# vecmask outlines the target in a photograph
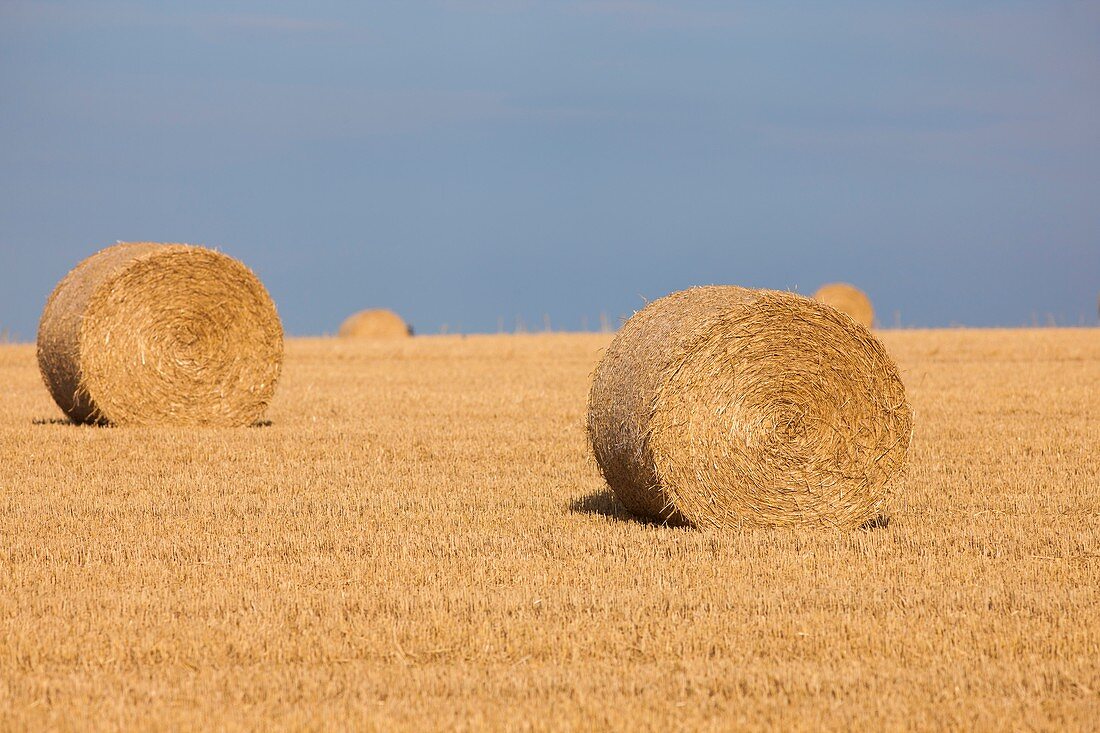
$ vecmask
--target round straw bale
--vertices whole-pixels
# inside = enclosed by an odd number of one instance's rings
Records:
[[[888,481],[903,465],[911,434],[911,415],[899,373],[881,344],[866,330],[831,308],[792,293],[716,286],[683,290],[651,303],[625,323],[597,367],[589,399],[587,428],[596,461],[612,490],[630,511],[651,519],[702,526],[858,526],[881,511]]]
[[[858,323],[868,328],[872,327],[874,320],[874,311],[871,301],[865,293],[852,285],[845,283],[829,283],[818,289],[813,298],[826,304],[846,314]]]
[[[345,338],[378,339],[404,338],[412,335],[413,330],[401,317],[392,311],[384,309],[372,309],[358,312],[347,318],[340,327],[338,335]]]
[[[196,245],[144,243],[121,243],[101,251],[78,264],[55,288],[45,307],[38,330],[38,363],[45,382],[56,403],[73,421],[139,425],[189,425],[240,426],[258,421],[273,395],[283,358],[283,331],[275,306],[259,279],[238,260]]]

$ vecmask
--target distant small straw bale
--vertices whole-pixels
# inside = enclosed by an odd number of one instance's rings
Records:
[[[868,328],[872,327],[874,320],[874,311],[871,301],[863,291],[847,283],[829,283],[818,289],[813,298],[826,304],[846,314],[858,323]]]
[[[384,339],[405,338],[413,335],[413,330],[401,317],[392,311],[384,309],[372,309],[358,312],[347,318],[340,327],[338,335],[345,338],[370,339]]]

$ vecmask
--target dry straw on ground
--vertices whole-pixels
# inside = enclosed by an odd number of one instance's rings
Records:
[[[830,306],[846,314],[858,323],[868,328],[872,327],[874,320],[874,311],[871,301],[863,291],[847,283],[829,283],[819,288],[812,298]]]
[[[608,483],[629,510],[646,517],[703,526],[765,525],[770,526],[820,525],[850,527],[865,522],[881,510],[887,483],[903,464],[911,435],[911,414],[897,369],[879,342],[862,327],[817,302],[789,293],[728,287],[707,287],[678,292],[649,304],[626,323],[598,366],[589,398],[588,430],[595,457]]]
[[[372,309],[358,312],[349,317],[344,321],[339,330],[339,336],[347,338],[378,339],[404,338],[412,335],[412,329],[402,318],[392,311],[384,309]]]
[[[283,331],[274,304],[256,276],[237,260],[209,249],[181,244],[119,243],[84,260],[57,285],[44,310],[38,332],[38,363],[44,380],[58,406],[74,421],[148,425],[160,424],[230,426],[248,425],[260,418],[273,395],[283,359]]]
[[[902,330],[880,335],[906,376],[907,395],[920,417],[889,524],[870,531],[663,531],[629,520],[592,462],[583,419],[593,368],[612,338],[598,333],[411,338],[399,348],[355,349],[336,339],[290,340],[269,428],[228,430],[197,441],[194,429],[81,431],[39,420],[53,407],[35,367],[33,347],[0,344],[0,731],[123,730],[700,730],[1095,731],[1100,702],[1100,340],[1092,329]]]

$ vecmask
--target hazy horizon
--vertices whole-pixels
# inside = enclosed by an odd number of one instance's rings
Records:
[[[81,259],[118,240],[182,241],[216,247],[248,263],[268,286],[290,335],[334,333],[345,316],[367,307],[391,307],[422,333],[512,331],[520,318],[529,330],[599,329],[601,312],[613,323],[655,297],[692,285],[727,283],[811,293],[824,282],[848,281],[868,292],[885,327],[1095,325],[1100,271],[1100,8],[1081,2],[788,3],[615,0],[444,0],[422,3],[188,3],[184,8],[146,2],[7,2],[0,4],[0,330],[33,340],[40,311],[56,282]]]

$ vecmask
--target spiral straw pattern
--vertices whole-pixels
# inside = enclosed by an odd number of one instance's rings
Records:
[[[871,301],[863,291],[847,283],[830,283],[819,288],[812,298],[830,306],[846,314],[858,323],[870,329],[874,322],[874,311]]]
[[[258,278],[239,261],[210,249],[182,244],[122,243],[99,252],[80,263],[57,285],[43,312],[38,333],[38,363],[44,380],[57,405],[75,422],[105,422],[121,425],[185,425],[240,426],[257,422],[273,396],[282,365],[283,331],[275,306]]]
[[[650,519],[701,526],[858,526],[882,511],[888,482],[903,466],[911,434],[912,418],[898,370],[879,342],[864,328],[830,308],[791,293],[716,286],[684,290],[653,302],[625,323],[596,370],[589,401],[588,433],[597,463],[611,488],[630,511]]]

